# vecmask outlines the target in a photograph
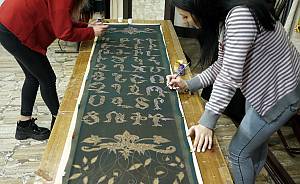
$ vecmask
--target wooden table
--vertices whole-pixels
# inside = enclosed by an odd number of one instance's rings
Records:
[[[52,181],[55,179],[63,151],[71,121],[75,108],[84,75],[91,52],[93,41],[86,42],[83,42],[80,47],[80,51],[75,65],[60,108],[55,125],[44,153],[42,159],[39,169],[36,173],[48,181]],[[196,155],[204,183],[210,184],[233,183],[230,173],[221,151],[218,141],[214,137],[214,145],[212,150],[201,153],[197,153]],[[169,21],[134,21],[137,23],[144,23],[148,24],[159,23],[162,25],[163,34],[167,48],[167,49],[172,67],[177,59],[181,59],[185,61],[185,57],[171,22]],[[203,113],[204,107],[198,95],[180,94],[180,97],[184,113],[189,127],[197,123],[201,114]],[[190,78],[192,73],[188,70],[184,78]],[[112,19],[111,22],[115,22]]]

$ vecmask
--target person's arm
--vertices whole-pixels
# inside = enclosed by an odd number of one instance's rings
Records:
[[[71,15],[72,11],[72,0],[57,1],[53,0],[48,0],[49,14],[50,21],[54,32],[57,37],[58,38],[62,40],[76,42],[88,40],[93,39],[95,35],[94,32],[93,28],[89,27],[84,28],[80,27],[74,27]]]
[[[192,126],[189,130],[189,136],[195,135],[193,146],[195,150],[204,152],[207,148],[211,149],[213,141],[213,130],[220,115],[228,104],[235,93],[236,88],[240,87],[242,83],[244,65],[249,51],[251,48],[257,34],[257,27],[254,19],[248,8],[236,7],[228,15],[225,22],[225,37],[224,54],[221,69],[216,78],[211,96],[199,121],[199,124]]]
[[[218,119],[221,114],[225,109],[229,103],[231,99],[235,93],[236,89],[241,87],[242,82],[244,65],[247,58],[247,55],[253,44],[257,34],[258,30],[254,19],[251,13],[248,8],[239,7],[233,9],[229,14],[225,22],[225,39],[224,54],[222,66],[220,72],[217,76],[214,84],[211,96],[208,103],[206,104],[205,111],[199,121],[200,124],[208,128],[213,129],[215,126]]]
[[[191,79],[189,80],[184,80],[176,75],[170,75],[166,76],[167,80],[167,84],[169,85],[170,89],[175,89],[179,90],[179,92],[188,90],[192,92],[193,92],[213,84],[218,74],[221,69],[223,57],[224,52],[222,48],[222,43],[219,43],[218,59],[212,65],[202,72]]]
[[[224,52],[222,48],[222,43],[219,43],[218,59],[212,65],[202,72],[191,79],[186,81],[188,88],[191,92],[193,92],[206,87],[214,83],[215,80],[217,76],[220,71],[222,66],[223,54]]]

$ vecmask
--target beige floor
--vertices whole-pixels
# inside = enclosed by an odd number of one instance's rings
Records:
[[[18,141],[14,139],[15,128],[20,109],[20,101],[21,87],[23,83],[24,75],[17,63],[11,55],[5,51],[1,44],[0,47],[0,123],[0,183],[17,184],[36,183],[34,171],[35,172],[40,164],[41,157],[46,145],[46,141],[41,142],[32,140]],[[60,100],[63,96],[65,88],[71,74],[77,54],[55,54],[53,50],[58,49],[56,41],[50,48],[48,52],[48,56],[57,76],[57,87]],[[39,93],[34,108],[34,116],[38,118],[38,126],[50,127],[50,117],[49,112],[44,103]],[[73,45],[69,49],[74,49]]]
[[[40,179],[36,177],[34,173],[37,169],[47,142],[46,141],[42,142],[32,140],[18,141],[14,139],[15,127],[20,108],[20,92],[24,77],[22,72],[17,64],[11,56],[0,46],[0,125],[0,183],[15,184],[39,183]],[[56,41],[49,49],[48,54],[49,58],[57,76],[57,82],[59,97],[62,98],[67,83],[71,74],[72,70],[77,54],[55,54],[53,50],[58,49]],[[271,140],[271,148],[297,183],[300,183],[300,156],[292,158],[285,153],[277,136],[275,135]],[[223,117],[219,121],[216,135],[218,138],[226,159],[227,157],[227,146],[235,130],[235,128],[230,119]],[[34,109],[34,114],[38,119],[39,125],[49,127],[49,123],[50,117],[49,112],[39,94]],[[263,171],[257,180],[257,183],[272,183],[272,182],[266,173]],[[298,145],[295,140],[289,129],[285,128],[285,133],[289,139],[291,139],[293,144]],[[190,48],[187,52],[198,53],[198,48],[194,46],[194,50]],[[192,56],[193,60],[197,58],[196,56]],[[72,45],[70,49],[74,48]]]

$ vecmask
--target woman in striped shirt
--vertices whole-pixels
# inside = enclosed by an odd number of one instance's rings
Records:
[[[207,61],[213,58],[214,53],[218,52],[218,58],[210,67],[190,80],[186,81],[175,75],[167,75],[167,83],[171,89],[195,91],[213,84],[213,90],[210,98],[206,105],[205,110],[199,121],[198,125],[192,126],[189,130],[189,135],[195,135],[194,150],[203,151],[212,147],[213,130],[219,117],[229,103],[237,88],[241,90],[246,99],[246,113],[237,131],[231,141],[229,148],[229,156],[231,168],[235,183],[254,183],[256,177],[264,165],[267,157],[267,139],[296,113],[300,106],[300,55],[289,39],[281,23],[276,20],[272,0],[172,0],[186,24],[200,29],[201,35],[202,61]]]

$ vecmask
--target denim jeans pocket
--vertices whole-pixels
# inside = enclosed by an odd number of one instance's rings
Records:
[[[295,113],[300,114],[300,101],[299,101],[296,103],[291,105],[290,107],[290,111],[293,112],[297,112]]]

